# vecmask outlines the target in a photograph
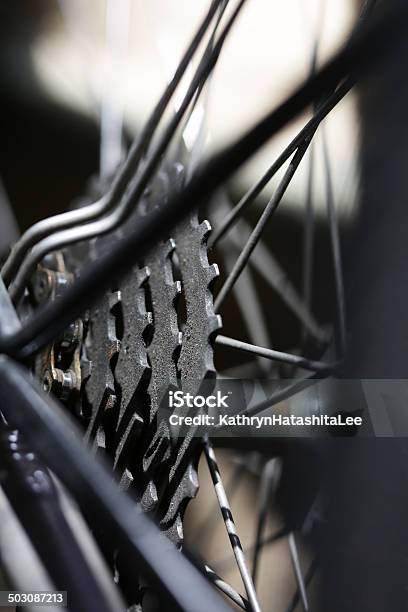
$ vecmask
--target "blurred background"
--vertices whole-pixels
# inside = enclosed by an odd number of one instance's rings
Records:
[[[111,175],[169,78],[205,9],[207,1],[135,0],[22,0],[13,3],[0,1],[1,52],[0,57],[0,100],[2,132],[0,155],[0,199],[3,208],[0,235],[0,252],[4,255],[19,232],[46,215],[66,210],[90,189],[92,178]],[[316,68],[345,40],[358,11],[353,0],[270,1],[252,0],[246,4],[227,41],[206,94],[205,128],[201,128],[203,107],[199,106],[184,138],[195,143],[196,155],[205,156],[240,135],[263,113],[284,98],[298,81],[311,73],[314,56]],[[312,190],[313,215],[316,219],[313,276],[318,279],[312,297],[312,308],[321,324],[333,319],[333,280],[327,219],[321,136],[320,129],[266,233],[264,242],[273,254],[277,276],[290,278],[295,290],[302,292],[302,262],[304,215],[307,193]],[[355,95],[349,94],[327,118],[323,125],[329,149],[334,198],[339,217],[343,244],[348,238],[348,231],[358,205],[359,184],[358,175],[359,126]],[[258,179],[305,122],[305,115],[284,130],[255,156],[227,187],[234,202]],[[275,347],[290,348],[298,338],[298,323],[278,296],[265,293],[265,312],[274,311],[271,334]],[[282,177],[283,167],[264,190],[246,218],[251,225]],[[192,66],[175,97],[176,106],[192,73]],[[264,291],[263,280],[254,273],[259,289]]]
[[[17,2],[1,2],[2,53],[0,65],[3,145],[0,168],[5,194],[13,204],[20,227],[25,227],[45,214],[66,208],[74,197],[84,194],[86,182],[93,173],[110,173],[123,153],[128,139],[134,136],[169,78],[207,4],[204,0],[190,1],[152,0],[147,3],[136,0],[21,0]],[[246,4],[226,44],[211,81],[206,118],[205,148],[207,153],[227,143],[251,125],[256,118],[284,98],[298,81],[310,72],[314,47],[317,47],[317,65],[323,62],[344,40],[355,18],[355,2],[347,0],[340,3],[335,0],[285,1],[253,0]],[[325,122],[331,152],[337,207],[347,213],[354,209],[356,186],[356,144],[359,138],[354,96],[349,96]],[[240,175],[233,188],[241,192],[257,179],[305,121],[301,117],[255,157]],[[286,210],[303,206],[308,164],[304,164],[288,191]],[[314,188],[316,209],[321,210],[324,200],[320,155],[316,155]],[[265,198],[273,189],[279,176],[265,189]],[[120,126],[124,127],[125,137],[120,137]],[[183,95],[181,87],[175,102]]]

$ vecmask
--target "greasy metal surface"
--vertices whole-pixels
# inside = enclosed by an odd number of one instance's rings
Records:
[[[37,377],[42,381],[44,392],[51,393],[71,407],[77,402],[82,383],[81,358],[81,344],[83,336],[83,322],[79,319],[69,325],[60,336],[37,356],[35,367]],[[33,299],[38,305],[50,300],[60,299],[69,285],[73,283],[73,274],[67,270],[63,253],[56,253],[51,255],[38,267],[31,286]],[[27,296],[27,308],[30,301]]]

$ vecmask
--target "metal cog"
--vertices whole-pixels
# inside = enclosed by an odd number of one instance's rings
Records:
[[[208,262],[207,241],[211,228],[208,221],[199,222],[196,212],[176,228],[171,239],[157,244],[143,261],[118,283],[103,298],[84,318],[84,341],[82,347],[82,378],[81,405],[77,411],[85,419],[86,438],[93,446],[107,454],[123,488],[134,488],[143,510],[154,514],[164,533],[179,547],[183,539],[182,518],[188,501],[197,494],[198,486],[197,467],[200,451],[192,429],[184,439],[175,439],[159,409],[171,388],[181,388],[187,392],[198,393],[204,380],[215,379],[212,342],[222,320],[213,311],[212,285],[218,274],[218,267]],[[169,193],[182,184],[184,171],[181,164],[166,164],[146,192],[131,219],[118,230],[69,250],[66,255],[70,270],[78,274],[85,261],[97,259],[136,224],[140,217],[166,205]],[[186,312],[180,313],[181,304]]]
[[[89,412],[89,421],[85,438],[89,441],[94,440],[94,447],[107,450],[109,443],[107,436],[111,430],[106,421],[112,421],[114,412],[117,402],[117,398],[112,367],[113,359],[119,354],[120,342],[116,336],[114,309],[118,306],[120,299],[119,291],[104,297],[97,307],[91,310],[87,341],[88,346],[87,355],[91,363],[91,372],[85,386],[86,402],[90,407],[90,411],[86,410],[83,403],[83,413]]]
[[[132,455],[132,447],[135,440],[140,434],[148,414],[149,399],[147,393],[151,372],[144,341],[144,338],[152,324],[152,313],[146,310],[146,299],[144,287],[150,273],[147,267],[139,268],[135,267],[127,277],[120,284],[121,304],[122,308],[121,321],[123,327],[121,347],[115,369],[115,377],[120,390],[120,405],[117,417],[114,444],[115,448],[114,469],[123,469],[121,482],[123,487],[128,487],[133,479],[127,465],[127,454]],[[126,316],[124,316],[123,308],[126,304]]]
[[[209,265],[207,254],[207,241],[211,228],[208,221],[198,223],[198,217],[196,212],[176,228],[173,234],[175,241],[174,254],[181,280],[182,291],[185,302],[185,321],[183,325],[181,349],[177,364],[178,383],[185,392],[198,393],[204,380],[215,377],[212,341],[216,332],[221,327],[221,318],[214,313],[211,288],[218,274],[218,268],[215,264]],[[198,488],[197,467],[200,453],[193,429],[181,440],[171,445],[171,436],[166,423],[162,422],[156,425],[155,435],[147,452],[151,463],[154,458],[157,465],[158,448],[167,447],[167,453],[158,459],[163,463],[159,471],[162,494],[159,504],[160,523],[165,533],[179,546],[183,539],[182,519],[188,501],[196,495]],[[181,165],[175,164],[167,171],[173,188],[182,181],[183,169]]]
[[[208,221],[199,222],[195,212],[176,228],[172,238],[160,243],[119,282],[112,281],[112,288],[78,323],[79,335],[71,354],[78,358],[80,391],[67,407],[78,415],[85,427],[85,438],[95,452],[102,452],[107,456],[122,488],[137,494],[142,510],[153,515],[164,533],[176,546],[181,547],[183,539],[183,516],[188,503],[198,492],[198,463],[201,452],[200,440],[192,428],[184,438],[176,439],[160,409],[163,403],[167,407],[169,389],[181,388],[187,392],[198,393],[203,381],[216,378],[213,357],[213,339],[222,322],[213,309],[212,285],[218,274],[218,267],[207,260],[207,241],[211,228]],[[160,171],[129,221],[118,230],[66,250],[60,255],[67,262],[67,273],[78,276],[85,263],[101,257],[137,223],[141,216],[166,205],[169,193],[183,180],[183,167],[174,163]],[[131,584],[127,583],[121,568],[121,551],[111,551],[112,566],[129,600],[134,605],[129,609],[142,610],[148,604],[150,588],[139,579]],[[72,368],[73,364],[65,363],[65,367]]]

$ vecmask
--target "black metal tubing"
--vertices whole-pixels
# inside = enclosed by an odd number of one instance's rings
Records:
[[[128,218],[134,210],[157,169],[182,119],[193,99],[214,68],[226,39],[246,0],[240,0],[228,20],[218,38],[213,49],[209,46],[205,51],[181,104],[165,128],[151,154],[146,160],[145,164],[134,182],[130,184],[128,192],[110,214],[90,223],[82,224],[69,230],[54,233],[34,246],[20,266],[15,278],[9,286],[9,293],[14,303],[18,304],[27,283],[34,272],[38,263],[50,252],[61,249],[73,243],[85,240],[111,232]]]
[[[118,203],[132,177],[137,170],[140,162],[149,146],[159,123],[172,97],[209,27],[217,11],[221,5],[222,0],[213,0],[205,16],[192,40],[181,59],[176,71],[164,91],[148,119],[139,136],[134,142],[125,161],[119,169],[107,194],[99,201],[86,207],[73,211],[66,212],[38,222],[27,230],[13,248],[11,253],[1,271],[4,282],[8,286],[29,249],[40,240],[46,236],[59,230],[66,229],[75,225],[88,222],[103,215]]]
[[[206,611],[206,602],[220,612],[228,609],[209,585],[204,577],[169,544],[164,546],[163,538],[152,522],[137,511],[136,506],[114,484],[110,475],[83,446],[73,424],[55,401],[46,396],[27,371],[7,358],[0,356],[0,417],[5,416],[9,424],[23,433],[30,446],[60,478],[80,506],[91,527],[99,526],[98,532],[104,533],[108,546],[121,547],[129,562],[130,579],[134,582],[139,571],[153,577],[152,582],[156,582],[158,593],[173,591],[166,602],[166,609]],[[81,566],[81,558],[54,497],[51,484],[40,494],[29,503],[28,495],[24,495],[24,502],[16,496],[16,490],[24,488],[26,479],[19,461],[19,471],[10,481],[1,483],[13,506],[56,585],[68,591],[68,605],[74,610],[102,611],[107,610],[86,567]],[[2,316],[0,320],[0,334],[18,330],[20,323],[4,283],[0,277],[0,301]],[[192,580],[193,589],[198,588],[203,602],[195,607],[184,581]],[[146,532],[149,537],[143,546],[133,543]],[[171,584],[168,588],[162,585],[161,572],[165,583],[167,575]],[[7,459],[0,445],[3,468]],[[19,486],[16,478],[19,474],[24,476]],[[150,555],[144,558],[145,551],[150,547]]]
[[[61,510],[57,490],[47,469],[27,447],[21,437],[20,433],[2,424],[0,431],[0,453],[2,469],[0,476],[0,484],[48,573],[57,590],[68,591],[68,608],[73,611],[80,610],[84,612],[112,612],[112,608],[107,602]]]
[[[135,578],[135,571],[141,572],[164,598],[166,610],[181,610],[187,612],[225,612],[229,609],[203,576],[179,553],[169,541],[165,541],[156,526],[137,509],[136,505],[130,498],[119,491],[110,474],[84,447],[72,421],[64,414],[60,406],[48,396],[44,396],[43,391],[24,368],[7,357],[0,356],[0,409],[12,427],[19,429],[35,452],[60,479],[76,500],[80,501],[83,514],[90,525],[97,525],[103,530],[108,546],[117,547],[127,556],[129,573]]]
[[[81,278],[58,301],[46,306],[36,314],[18,334],[0,336],[0,352],[20,358],[29,357],[54,338],[71,322],[102,295],[111,283],[112,279],[125,274],[160,238],[164,238],[172,227],[223,183],[269,139],[307,107],[351,73],[355,76],[362,75],[390,50],[393,45],[405,32],[408,13],[408,5],[404,4],[397,9],[388,10],[381,20],[373,19],[355,36],[323,67],[298,87],[292,95],[273,111],[268,114],[241,138],[215,155],[197,171],[195,176],[182,192],[170,198],[168,205],[161,211],[154,212],[140,221],[134,232],[116,245],[109,254],[87,268]]]
[[[306,138],[314,134],[317,128],[328,114],[346,95],[354,85],[354,80],[347,78],[334,92],[326,92],[326,99],[320,101],[315,106],[315,111],[312,117],[283,151],[268,169],[264,175],[248,190],[236,205],[232,208],[223,221],[210,235],[208,244],[212,248],[225,234],[263,190],[272,178]],[[359,30],[373,11],[378,0],[366,0],[360,16],[351,33],[349,40],[358,34]],[[316,58],[314,58],[312,66],[311,74],[315,73],[315,68]]]

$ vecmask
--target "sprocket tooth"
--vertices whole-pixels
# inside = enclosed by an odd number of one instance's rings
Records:
[[[104,391],[97,410],[94,411],[92,417],[85,435],[85,441],[91,444],[92,452],[96,452],[100,449],[106,450],[106,437],[104,428],[104,424],[107,414],[112,412],[116,405],[117,398],[114,391],[107,386]]]
[[[150,270],[148,266],[144,266],[142,267],[137,269],[136,275],[137,279],[137,283],[139,287],[143,287],[148,280],[150,275]]]
[[[142,460],[143,470],[146,474],[150,473],[153,469],[160,465],[161,462],[169,458],[169,443],[170,437],[166,421],[161,421],[152,435],[151,440],[145,453]],[[148,478],[149,482],[150,478]]]
[[[152,376],[149,388],[149,394],[151,398],[151,409],[150,420],[152,421],[159,408],[164,395],[169,388],[177,386],[177,375],[176,360],[180,347],[179,330],[175,305],[181,290],[180,282],[174,280],[172,260],[171,256],[175,246],[174,240],[170,239],[166,242],[159,243],[155,249],[149,255],[145,263],[150,268],[151,272],[147,285],[149,291],[153,314],[153,336],[147,349],[152,369]]]
[[[131,487],[133,485],[134,479],[129,469],[125,468],[125,469],[122,474],[119,483],[119,488],[123,491],[128,491]]]
[[[181,549],[184,536],[184,532],[182,518],[178,513],[173,523],[167,528],[164,531],[167,537],[172,541],[176,548]]]
[[[147,388],[150,380],[150,371],[145,344],[143,338],[148,326],[152,324],[152,315],[146,308],[146,299],[145,284],[149,277],[148,269],[145,265],[143,268],[135,267],[132,272],[121,282],[120,289],[122,295],[121,312],[123,332],[122,349],[119,354],[115,369],[115,379],[120,389],[121,395],[121,401],[117,417],[114,442],[115,448],[115,464],[126,465],[128,453],[132,456],[129,447],[129,439],[132,440],[140,432],[145,421],[148,404]]]
[[[169,238],[165,244],[165,252],[167,257],[171,257],[176,248],[176,243],[174,239],[173,238]]]
[[[93,437],[97,437],[99,441],[98,445],[106,448],[111,436],[104,431],[105,426],[110,427],[110,418],[106,419],[105,415],[108,411],[113,413],[117,400],[114,375],[112,370],[113,358],[120,350],[120,342],[116,335],[116,322],[113,310],[119,296],[115,295],[108,293],[103,297],[98,306],[92,309],[89,314],[88,330],[86,340],[86,359],[91,361],[93,366],[89,376],[84,382],[84,389],[87,399],[87,405],[83,405],[82,410],[88,420],[88,424],[85,439],[89,441]]]
[[[213,315],[209,317],[209,336],[210,340],[213,340],[214,334],[216,334],[222,327],[222,320],[221,316],[217,314],[213,314]]]
[[[111,313],[114,314],[114,311],[120,303],[121,301],[121,291],[114,291],[109,294],[109,308]]]
[[[180,481],[176,489],[173,493],[173,503],[169,503],[165,514],[160,523],[166,534],[176,545],[181,543],[183,537],[182,522],[187,505],[190,500],[196,497],[199,488],[198,481],[198,474],[195,466],[191,462],[187,467],[183,477]],[[179,538],[178,542],[175,538]]]
[[[213,307],[213,298],[211,288],[218,274],[218,267],[208,263],[207,249],[205,237],[212,226],[207,222],[198,223],[198,215],[194,214],[178,226],[174,232],[177,246],[177,254],[185,298],[187,315],[184,331],[184,338],[179,361],[182,384],[187,387],[189,392],[197,392],[197,383],[210,373],[212,377],[215,373],[213,358],[212,336],[219,327],[219,321],[216,317]]]
[[[217,264],[213,263],[207,269],[207,287],[211,288],[215,281],[219,276],[220,275],[219,268]]]
[[[158,502],[158,498],[157,489],[153,481],[150,481],[147,486],[140,501],[141,508],[146,512],[153,512],[157,508]]]
[[[212,230],[212,228],[211,224],[209,220],[205,219],[198,225],[198,229],[201,237],[201,241],[206,243]]]
[[[93,441],[92,444],[92,451],[95,453],[101,449],[105,450],[106,448],[106,438],[104,429],[100,427],[97,431]]]
[[[127,460],[122,456],[125,451],[126,453],[127,448],[132,441],[141,434],[143,426],[143,419],[135,412],[131,417],[124,430],[120,432],[119,439],[115,443],[115,454],[113,468],[116,470],[118,466],[124,464]]]
[[[207,375],[212,379],[215,375],[213,356],[213,339],[221,324],[221,319],[214,312],[211,288],[218,274],[217,266],[209,264],[207,253],[207,240],[212,227],[208,221],[198,222],[197,215],[193,214],[176,228],[173,234],[175,240],[177,260],[181,278],[186,307],[186,317],[178,365],[179,381],[184,390],[194,393],[198,392],[202,381]],[[185,508],[189,500],[196,495],[198,484],[196,465],[198,460],[197,447],[194,438],[194,431],[190,431],[181,444],[174,440],[171,447],[170,460],[167,453],[162,458],[161,469],[157,468],[161,475],[161,482],[163,482],[163,468],[167,473],[169,491],[176,490],[171,497],[160,502],[162,515],[161,526],[166,535],[178,545],[182,543],[182,519]],[[154,467],[152,452],[156,460],[160,458],[158,449],[150,444],[148,451],[150,453],[149,468]],[[177,164],[171,183],[178,185],[182,179],[180,168]],[[167,437],[169,428],[165,428]]]

